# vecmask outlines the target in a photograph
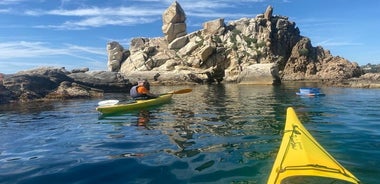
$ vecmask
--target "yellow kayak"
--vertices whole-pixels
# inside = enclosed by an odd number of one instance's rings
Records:
[[[341,165],[316,141],[300,122],[293,108],[289,107],[287,110],[286,122],[285,126],[284,133],[280,147],[270,175],[267,182],[269,184],[292,183],[310,183],[310,181],[318,183],[334,183],[334,181],[340,181],[342,180],[351,183],[359,184],[360,182],[356,177]]]
[[[120,103],[108,105],[100,105],[95,109],[98,111],[102,113],[103,114],[113,114],[127,112],[142,109],[151,107],[157,105],[163,104],[168,102],[171,100],[173,93],[169,93],[160,96],[156,98],[144,100],[136,100],[136,102],[130,103]]]

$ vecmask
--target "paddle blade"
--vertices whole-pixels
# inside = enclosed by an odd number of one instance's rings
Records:
[[[98,102],[99,107],[100,106],[113,105],[114,105],[118,103],[120,101],[118,100],[106,100]]]
[[[181,94],[188,93],[192,91],[193,90],[189,88],[187,89],[183,89],[175,91],[169,92],[167,93],[170,94]]]

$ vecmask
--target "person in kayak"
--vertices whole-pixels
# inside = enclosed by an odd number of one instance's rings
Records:
[[[159,96],[150,92],[150,86],[149,82],[145,79],[141,81],[138,81],[138,84],[134,86],[130,89],[130,96],[135,99],[149,99],[158,97]]]

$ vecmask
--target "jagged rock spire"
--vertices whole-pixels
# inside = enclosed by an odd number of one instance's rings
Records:
[[[273,11],[273,7],[269,5],[266,10],[264,14],[264,18],[268,20],[270,20],[272,16]]]

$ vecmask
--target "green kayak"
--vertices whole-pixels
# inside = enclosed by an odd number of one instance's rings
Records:
[[[123,103],[109,104],[105,103],[105,105],[100,105],[95,109],[98,111],[102,113],[103,114],[114,114],[126,112],[133,111],[141,109],[148,108],[153,106],[162,104],[170,102],[172,98],[173,93],[167,93],[153,99],[141,100],[136,100],[135,102],[131,103]]]

